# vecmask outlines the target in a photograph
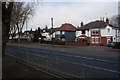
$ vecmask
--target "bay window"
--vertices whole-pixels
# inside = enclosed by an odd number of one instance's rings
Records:
[[[91,39],[92,43],[99,43],[99,38],[97,37],[92,37],[92,41]]]

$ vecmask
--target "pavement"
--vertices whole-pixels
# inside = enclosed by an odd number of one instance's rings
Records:
[[[37,79],[47,79],[48,78],[49,79],[56,78],[48,74],[41,71],[35,69],[31,67],[21,63],[20,63],[16,61],[20,61],[19,60],[13,57],[7,55],[3,57],[3,61],[2,66],[3,66],[2,71],[3,69],[2,75],[2,79],[11,79],[12,78],[17,79],[15,78],[19,79],[18,78],[22,79],[23,78],[27,79],[31,78],[34,79],[32,78]]]

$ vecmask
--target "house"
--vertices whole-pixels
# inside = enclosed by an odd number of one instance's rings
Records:
[[[24,31],[24,36],[23,37],[29,41],[33,41],[33,36],[34,38],[35,30],[34,32],[31,28],[31,30]]]
[[[55,31],[59,28],[55,28],[51,29],[53,28],[48,29],[47,25],[43,30],[42,28],[42,32],[43,40],[46,41],[52,41],[52,38],[55,38]]]
[[[71,24],[67,23],[63,24],[62,23],[61,27],[56,30],[55,34],[55,38],[61,39],[62,41],[69,42],[75,41],[76,33],[75,35],[76,31],[76,27]]]
[[[106,18],[106,22],[105,22],[101,20],[97,20],[89,23],[85,25],[84,26],[82,22],[81,25],[81,27],[79,28],[77,28],[76,35],[76,40],[79,40],[84,39],[88,41],[89,44],[90,42],[90,45],[94,45],[97,46],[102,45],[107,46],[108,42],[112,41],[113,42],[120,42],[120,38],[119,40],[120,36],[119,37],[120,33],[120,28],[119,27],[115,27],[109,24],[109,20],[110,19]]]
[[[9,34],[9,40],[14,40],[12,41],[18,42],[19,36],[20,34],[20,39],[21,43],[23,41],[32,41],[34,36],[35,31],[33,31],[31,30],[33,29],[29,30],[23,32],[17,33],[13,35],[13,34]],[[13,36],[13,39],[12,37]]]

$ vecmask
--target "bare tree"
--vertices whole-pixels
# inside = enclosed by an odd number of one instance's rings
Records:
[[[13,33],[15,34],[17,30],[18,33],[21,32],[26,21],[32,16],[34,8],[34,4],[32,3],[17,2],[2,2],[2,54],[4,57],[5,53],[6,41],[8,38],[8,33],[11,32],[9,33]]]
[[[13,2],[2,2],[2,56],[4,56],[5,52],[6,41],[8,37],[8,35],[10,28],[11,15],[13,7]]]
[[[17,2],[15,2],[14,5],[12,15],[11,25],[10,34],[12,34],[12,40],[13,38],[13,37],[16,33],[17,31],[19,36],[18,38],[18,42],[20,42],[20,36],[22,32],[23,27],[25,23],[26,21],[27,23],[27,20],[31,18],[33,15],[35,8],[35,4],[33,3]]]
[[[120,13],[118,16],[118,27],[120,27]]]
[[[111,17],[110,20],[110,24],[114,25],[112,26],[120,27],[120,15],[115,15]]]

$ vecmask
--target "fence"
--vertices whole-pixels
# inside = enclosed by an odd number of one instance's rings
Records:
[[[46,72],[58,77],[73,78],[118,78],[120,74],[119,69],[120,62],[111,61],[99,59],[97,59],[86,57],[78,56],[68,55],[56,53],[52,53],[51,56],[47,55],[51,53],[52,52],[42,51],[37,52],[43,54],[45,54],[46,55],[32,54],[28,51],[23,53],[22,49],[21,51],[20,49],[18,53],[17,50],[13,54],[13,52],[8,50],[9,55],[13,56],[19,59],[26,64],[27,64],[38,69],[40,69]],[[63,57],[65,58],[67,59],[63,59]],[[30,51],[35,51],[33,50],[32,50]],[[55,56],[56,55],[58,56]]]

